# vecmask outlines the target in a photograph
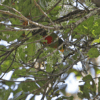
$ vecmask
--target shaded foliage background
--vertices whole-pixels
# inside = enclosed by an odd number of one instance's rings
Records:
[[[96,88],[96,78],[100,81],[100,78],[95,76],[95,79],[90,73],[90,69],[91,69],[89,65],[93,65],[92,66],[94,70],[97,75],[99,71],[98,65],[90,61],[94,59],[99,56],[100,52],[99,45],[98,47],[100,41],[99,36],[100,28],[100,20],[99,13],[100,9],[98,6],[97,8],[90,2],[86,2],[86,5],[82,5],[84,4],[79,1],[69,0],[12,0],[4,0],[0,5],[0,39],[7,41],[9,44],[8,46],[0,45],[0,75],[1,73],[0,80],[1,84],[0,85],[0,99],[5,100],[9,98],[10,93],[13,93],[13,98],[11,99],[17,100],[21,100],[25,99],[28,95],[33,94],[30,100],[34,100],[36,95],[43,94],[41,100],[44,100],[45,96],[49,100],[56,96],[60,96],[61,92],[64,94],[58,98],[59,100],[66,99],[70,100],[74,100],[74,96],[67,96],[65,91],[61,91],[61,90],[65,89],[67,85],[64,80],[68,77],[71,72],[75,73],[76,77],[80,77],[85,82],[84,85],[80,86],[80,90],[78,94],[79,98],[81,99],[85,98],[90,99],[95,99],[99,97],[100,85],[99,81]],[[44,39],[51,34],[57,34],[58,36],[51,45],[57,42],[58,38],[62,38],[63,42],[58,48],[53,48],[47,44],[44,45],[43,42],[48,42]],[[3,78],[7,72],[9,72],[12,71],[13,73],[9,81]],[[82,65],[82,69],[73,69],[73,66],[77,64],[80,61]],[[58,50],[65,44],[65,49],[63,53]],[[46,30],[47,36],[43,37],[40,35]],[[24,81],[18,81],[19,78],[24,78]],[[79,7],[79,2],[83,9],[82,11]],[[10,87],[7,89],[4,87],[6,86]],[[59,82],[61,84],[59,87]]]

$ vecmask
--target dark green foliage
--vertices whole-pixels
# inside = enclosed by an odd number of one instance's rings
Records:
[[[92,75],[88,75],[84,77],[83,80],[85,83],[83,86],[80,86],[81,93],[78,93],[78,94],[81,99],[85,98],[90,99],[91,98],[90,95],[91,92],[93,98],[96,94],[96,85],[94,81],[91,76]]]
[[[69,2],[65,0],[5,0],[0,7],[0,41],[3,40],[10,44],[7,47],[0,43],[0,83],[0,100],[8,100],[10,93],[14,93],[12,99],[17,100],[25,100],[29,94],[33,94],[31,100],[35,100],[36,95],[42,95],[42,100],[46,97],[49,100],[50,100],[54,97],[58,97],[56,100],[61,100],[65,99],[72,100],[76,99],[73,93],[69,97],[66,92],[67,87],[61,90],[55,91],[55,90],[59,89],[59,83],[66,84],[65,78],[66,80],[71,73],[75,73],[77,78],[81,78],[85,82],[84,85],[80,86],[80,91],[79,89],[78,97],[82,99],[84,98],[91,99],[96,99],[96,85],[95,81],[92,76],[88,73],[87,75],[83,76],[82,75],[83,70],[77,64],[81,61],[82,67],[86,67],[87,72],[88,71],[87,64],[91,64],[97,74],[99,74],[100,72],[97,66],[99,65],[92,64],[90,60],[99,56],[100,48],[97,46],[100,42],[100,19],[96,12],[94,13],[96,9],[89,10],[88,8],[84,10],[76,10],[74,5],[72,1]],[[53,40],[50,45],[45,37],[50,36],[54,39]],[[9,72],[13,72],[9,80],[5,76]],[[98,95],[100,91],[100,78],[99,77],[98,86]],[[78,68],[73,69],[74,64]],[[64,11],[63,17],[61,11]],[[65,73],[66,77],[62,77]],[[8,86],[7,90],[4,86]],[[59,51],[62,49],[64,52]],[[62,93],[63,95],[59,97]],[[64,14],[67,13],[67,15]]]

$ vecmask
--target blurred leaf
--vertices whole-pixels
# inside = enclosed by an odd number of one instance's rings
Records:
[[[30,79],[28,79],[20,85],[22,85],[22,90],[25,92],[31,91],[30,92],[37,90],[35,89],[38,89],[38,87],[35,82],[26,82],[29,81],[33,81]]]
[[[100,39],[95,39],[92,43],[92,44],[96,43],[100,43]]]
[[[22,91],[19,91],[21,92],[17,92],[14,96],[14,99],[16,99],[22,95]]]
[[[99,56],[99,50],[98,52],[97,48],[92,48],[87,52],[89,53],[87,53],[90,58],[95,58]]]
[[[10,89],[9,89],[5,91],[3,95],[4,95],[3,98],[3,100],[7,100],[10,95],[11,91]]]
[[[49,64],[46,66],[46,71],[48,72],[52,72],[53,70],[52,66]]]
[[[98,93],[100,93],[100,76],[98,79]]]
[[[10,66],[11,69],[7,70],[8,69],[11,63],[11,60],[6,60],[6,62],[5,60],[1,66],[2,73],[3,72],[7,71],[7,72],[12,69]]]
[[[96,85],[94,81],[91,76],[92,75],[88,75],[84,77],[83,76],[83,81],[86,83],[82,86],[80,86],[80,90],[84,93],[78,93],[79,97],[84,98],[82,97],[89,99],[90,98],[90,94],[88,93],[91,93],[94,97],[96,94]]]

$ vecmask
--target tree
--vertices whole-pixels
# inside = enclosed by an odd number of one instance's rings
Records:
[[[0,39],[7,41],[9,44],[8,46],[0,45],[0,75],[1,73],[0,80],[2,85],[0,87],[0,99],[5,100],[9,98],[10,93],[13,93],[13,100],[24,100],[28,95],[32,94],[31,100],[33,100],[36,95],[42,94],[41,100],[44,100],[45,96],[49,100],[56,96],[59,96],[62,91],[63,95],[57,99],[61,100],[66,99],[70,100],[74,100],[74,96],[66,96],[64,89],[68,86],[64,81],[69,75],[73,71],[77,77],[82,77],[82,81],[86,83],[80,87],[80,91],[77,95],[82,99],[85,98],[90,99],[94,99],[99,98],[100,85],[100,81],[98,81],[98,85],[96,89],[96,84],[94,79],[89,72],[90,67],[85,66],[88,64],[93,66],[95,73],[99,72],[98,66],[88,61],[98,57],[100,52],[99,48],[100,38],[99,40],[100,34],[99,36],[100,28],[100,21],[99,14],[100,8],[95,6],[94,4],[88,1],[85,6],[81,1],[75,0],[77,1],[71,0],[5,0],[1,2],[0,7]],[[9,81],[3,78],[6,73],[12,71],[13,73]],[[72,67],[81,61],[82,66],[82,70],[74,69]],[[24,81],[18,81],[19,78],[24,78]],[[3,88],[5,85],[9,87],[8,89]],[[84,10],[80,10],[79,3],[83,9]],[[49,41],[51,38],[53,38],[53,42],[49,42]],[[99,80],[99,77],[94,77]],[[63,84],[59,86],[59,83]],[[17,86],[17,88],[13,87]],[[47,33],[44,35],[42,34]]]

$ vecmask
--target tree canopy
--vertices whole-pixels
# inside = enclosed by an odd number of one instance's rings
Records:
[[[35,100],[35,96],[42,94],[41,100],[44,100],[45,97],[47,100],[51,100],[54,97],[58,97],[57,100],[64,100],[62,99],[70,100],[74,100],[74,96],[67,96],[64,89],[67,87],[67,83],[65,83],[65,79],[67,79],[70,73],[74,72],[77,77],[82,78],[82,82],[85,82],[84,85],[78,86],[81,88],[77,94],[78,98],[82,99],[84,98],[91,99],[95,100],[95,99],[99,98],[100,86],[100,78],[95,76],[99,74],[99,66],[96,62],[96,58],[99,57],[100,51],[99,42],[100,44],[100,16],[99,11],[100,13],[100,8],[96,6],[94,1],[87,0],[86,2],[81,2],[84,0],[25,0],[2,0],[0,4],[0,39],[5,41],[9,44],[6,46],[0,43],[0,75],[1,73],[0,80],[0,99],[7,100],[12,92],[13,96],[11,100],[25,100],[31,93],[32,95],[30,100]],[[12,72],[11,78],[8,80],[3,78],[8,72]],[[79,68],[73,68],[74,65],[77,65],[78,62],[81,62],[82,68],[78,69]],[[94,78],[91,71],[91,66],[96,73]],[[23,80],[17,80],[23,77]],[[9,86],[6,90],[5,86]],[[59,84],[60,83],[63,85],[59,86]],[[99,81],[96,83],[96,79]]]

